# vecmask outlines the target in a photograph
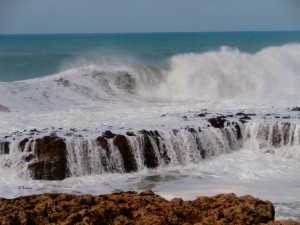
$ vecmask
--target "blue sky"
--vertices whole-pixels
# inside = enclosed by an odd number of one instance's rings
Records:
[[[13,33],[25,34],[36,33],[116,33],[129,32],[192,32],[215,31],[259,31],[282,30],[300,30],[300,0],[0,0],[0,34]]]

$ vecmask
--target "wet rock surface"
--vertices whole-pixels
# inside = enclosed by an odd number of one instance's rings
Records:
[[[31,172],[33,179],[57,180],[61,180],[67,177],[67,154],[66,145],[64,140],[58,137],[54,136],[46,136],[42,138],[35,141],[35,155],[37,159],[36,161],[28,165],[28,168]]]
[[[192,201],[184,201],[178,198],[168,201],[149,190],[138,194],[134,192],[129,192],[98,196],[84,195],[58,194],[47,194],[32,196],[28,196],[10,200],[4,199],[0,199],[0,218],[1,224],[106,224],[206,224],[299,224],[293,221],[274,221],[274,206],[268,201],[263,201],[251,196],[238,197],[233,194],[221,194],[214,197],[199,197]]]

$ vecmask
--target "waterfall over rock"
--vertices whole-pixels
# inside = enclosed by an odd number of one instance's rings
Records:
[[[108,173],[127,173],[140,171],[146,168],[153,168],[194,164],[198,164],[207,159],[241,149],[243,145],[248,144],[254,145],[256,149],[260,149],[266,153],[279,154],[284,151],[286,157],[300,159],[300,153],[292,147],[295,146],[300,147],[300,128],[298,124],[282,123],[277,123],[273,124],[249,122],[245,124],[233,122],[228,122],[218,128],[212,126],[195,128],[191,127],[169,130],[141,130],[137,132],[128,132],[125,134],[115,134],[110,131],[106,131],[95,139],[76,136],[65,139],[53,135],[40,138],[34,140],[27,138],[19,142],[9,142],[5,141],[0,143],[0,167],[16,167],[23,174],[25,170],[35,179],[58,180],[68,177]],[[283,146],[293,149],[287,153],[287,150],[281,150]]]

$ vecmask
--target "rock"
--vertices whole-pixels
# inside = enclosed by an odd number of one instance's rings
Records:
[[[35,149],[35,153],[37,161],[28,165],[28,168],[31,172],[33,179],[56,180],[61,180],[66,178],[68,172],[67,169],[67,154],[66,145],[63,139],[57,137],[49,136],[44,137],[36,140]]]
[[[0,155],[5,154],[9,154],[9,149],[10,143],[5,141],[4,142],[0,142]]]
[[[114,139],[113,141],[114,145],[118,148],[120,153],[122,156],[124,163],[124,167],[126,172],[132,172],[137,170],[137,166],[136,161],[125,136],[123,135],[117,135]]]
[[[278,124],[275,124],[272,128],[272,145],[277,148],[281,147],[282,136],[281,131],[279,128]]]
[[[104,137],[110,139],[115,137],[117,135],[113,133],[112,132],[108,130],[102,133],[102,137]]]
[[[27,138],[26,138],[24,139],[21,141],[20,140],[19,146],[22,152],[26,151],[25,150],[26,144],[28,144],[28,142],[33,142],[31,141]],[[32,151],[32,147],[30,144],[27,150],[30,152]]]
[[[248,115],[244,115],[244,116],[239,119],[241,120],[251,120],[251,117]]]
[[[293,107],[291,111],[300,111],[300,107]]]
[[[0,104],[0,113],[1,111],[4,112],[10,112],[9,108],[5,106]]]
[[[153,138],[150,134],[151,133],[147,132],[142,135],[143,140],[144,146],[143,145],[144,159],[144,165],[148,167],[149,168],[156,168],[159,164],[158,159],[155,153],[155,149],[154,148],[159,145],[154,146],[155,143],[155,141],[151,138]],[[154,143],[152,143],[153,141]],[[156,140],[157,142],[157,139]]]
[[[196,117],[206,117],[206,113],[199,113],[201,114],[197,114]]]
[[[115,194],[95,196],[85,195],[57,194],[48,194],[20,197],[16,199],[0,199],[0,221],[4,224],[111,224],[187,224],[264,224],[275,225],[284,224],[297,225],[300,223],[293,221],[274,221],[274,206],[268,201],[262,201],[251,196],[238,197],[233,194],[221,194],[214,197],[199,197],[193,201],[184,201],[178,198],[168,201],[150,191],[146,191],[139,194],[133,192],[115,193]]]
[[[97,142],[99,146],[100,145],[104,150],[109,151],[109,147],[108,144],[107,139],[105,139],[105,138],[101,136],[97,138]]]
[[[223,127],[224,129],[224,123],[228,120],[224,119],[227,117],[223,116],[219,116],[215,118],[212,118],[208,119],[208,121],[213,127],[222,129]]]
[[[128,132],[130,131],[126,132],[126,135],[129,136],[136,136],[134,132]]]

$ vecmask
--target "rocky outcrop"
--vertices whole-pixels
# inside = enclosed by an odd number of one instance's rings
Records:
[[[54,136],[46,136],[42,138],[35,141],[35,151],[36,161],[28,165],[28,168],[31,172],[33,179],[57,180],[61,180],[67,177],[67,154],[66,145],[64,140],[58,137]]]
[[[29,163],[28,167],[34,179],[55,180],[60,180],[73,175],[86,175],[94,173],[100,174],[103,172],[134,172],[144,167],[151,168],[155,168],[161,165],[167,166],[172,160],[179,164],[183,164],[187,163],[184,151],[191,151],[191,157],[196,157],[194,162],[199,162],[200,160],[208,158],[220,153],[238,149],[237,140],[242,139],[241,130],[238,123],[228,121],[224,125],[225,119],[220,117],[223,122],[222,126],[216,126],[222,129],[222,139],[214,143],[207,142],[205,132],[209,132],[209,128],[198,128],[189,127],[162,132],[155,130],[141,130],[136,133],[132,132],[126,132],[126,134],[115,134],[108,130],[104,132],[94,140],[89,140],[85,139],[81,136],[75,136],[67,141],[59,137],[53,132],[52,135],[37,139],[31,137],[41,133],[35,129],[30,131],[31,136],[13,144],[14,152],[19,151],[25,161]],[[11,146],[9,141],[0,142],[0,154],[10,154]],[[219,138],[218,134],[214,133],[208,133],[213,136]],[[184,140],[190,140],[193,144],[192,146]],[[78,167],[79,169],[70,170],[70,168]]]
[[[184,201],[178,198],[168,201],[150,191],[146,191],[139,194],[132,192],[119,193],[107,195],[94,196],[86,195],[54,194],[48,194],[22,197],[10,200],[4,199],[0,199],[0,220],[3,224],[106,224],[186,224],[268,224],[300,224],[292,221],[274,222],[274,208],[271,202],[260,200],[251,196],[238,197],[233,194],[223,194],[212,197],[199,197],[192,201]]]
[[[285,123],[278,124],[280,123],[270,124],[260,124],[257,134],[256,138],[260,141],[261,141],[261,148],[265,148],[268,146],[279,148],[286,145],[294,145],[297,140],[295,140],[297,136],[296,125],[288,122],[285,122]]]
[[[221,116],[207,119],[210,124],[206,127],[187,127],[168,131],[164,130],[160,131],[154,130],[141,130],[137,132],[127,132],[124,134],[115,134],[108,130],[104,132],[94,140],[86,139],[82,136],[71,135],[68,141],[57,136],[52,131],[52,135],[34,140],[32,136],[37,135],[41,136],[40,132],[34,129],[30,131],[30,136],[18,142],[10,142],[11,136],[5,136],[2,142],[0,140],[0,154],[12,155],[12,160],[19,160],[13,154],[20,151],[20,158],[27,163],[29,163],[28,167],[34,179],[56,180],[60,180],[70,176],[76,176],[94,174],[100,174],[104,172],[114,173],[133,172],[146,168],[155,168],[162,166],[186,164],[191,162],[196,163],[201,163],[201,161],[220,154],[238,150],[242,145],[242,139],[253,139],[265,153],[270,153],[275,154],[276,149],[286,146],[291,146],[298,145],[299,139],[297,124],[292,124],[288,122],[270,124],[268,123],[253,124],[249,123],[244,126],[240,122],[234,121],[230,121],[229,116]],[[251,114],[239,113],[239,116],[254,116]],[[3,165],[8,167],[13,164],[18,164],[4,162]],[[246,128],[248,125],[254,127]],[[18,133],[15,135],[22,135]]]
[[[300,107],[293,107],[291,111],[300,111]]]

